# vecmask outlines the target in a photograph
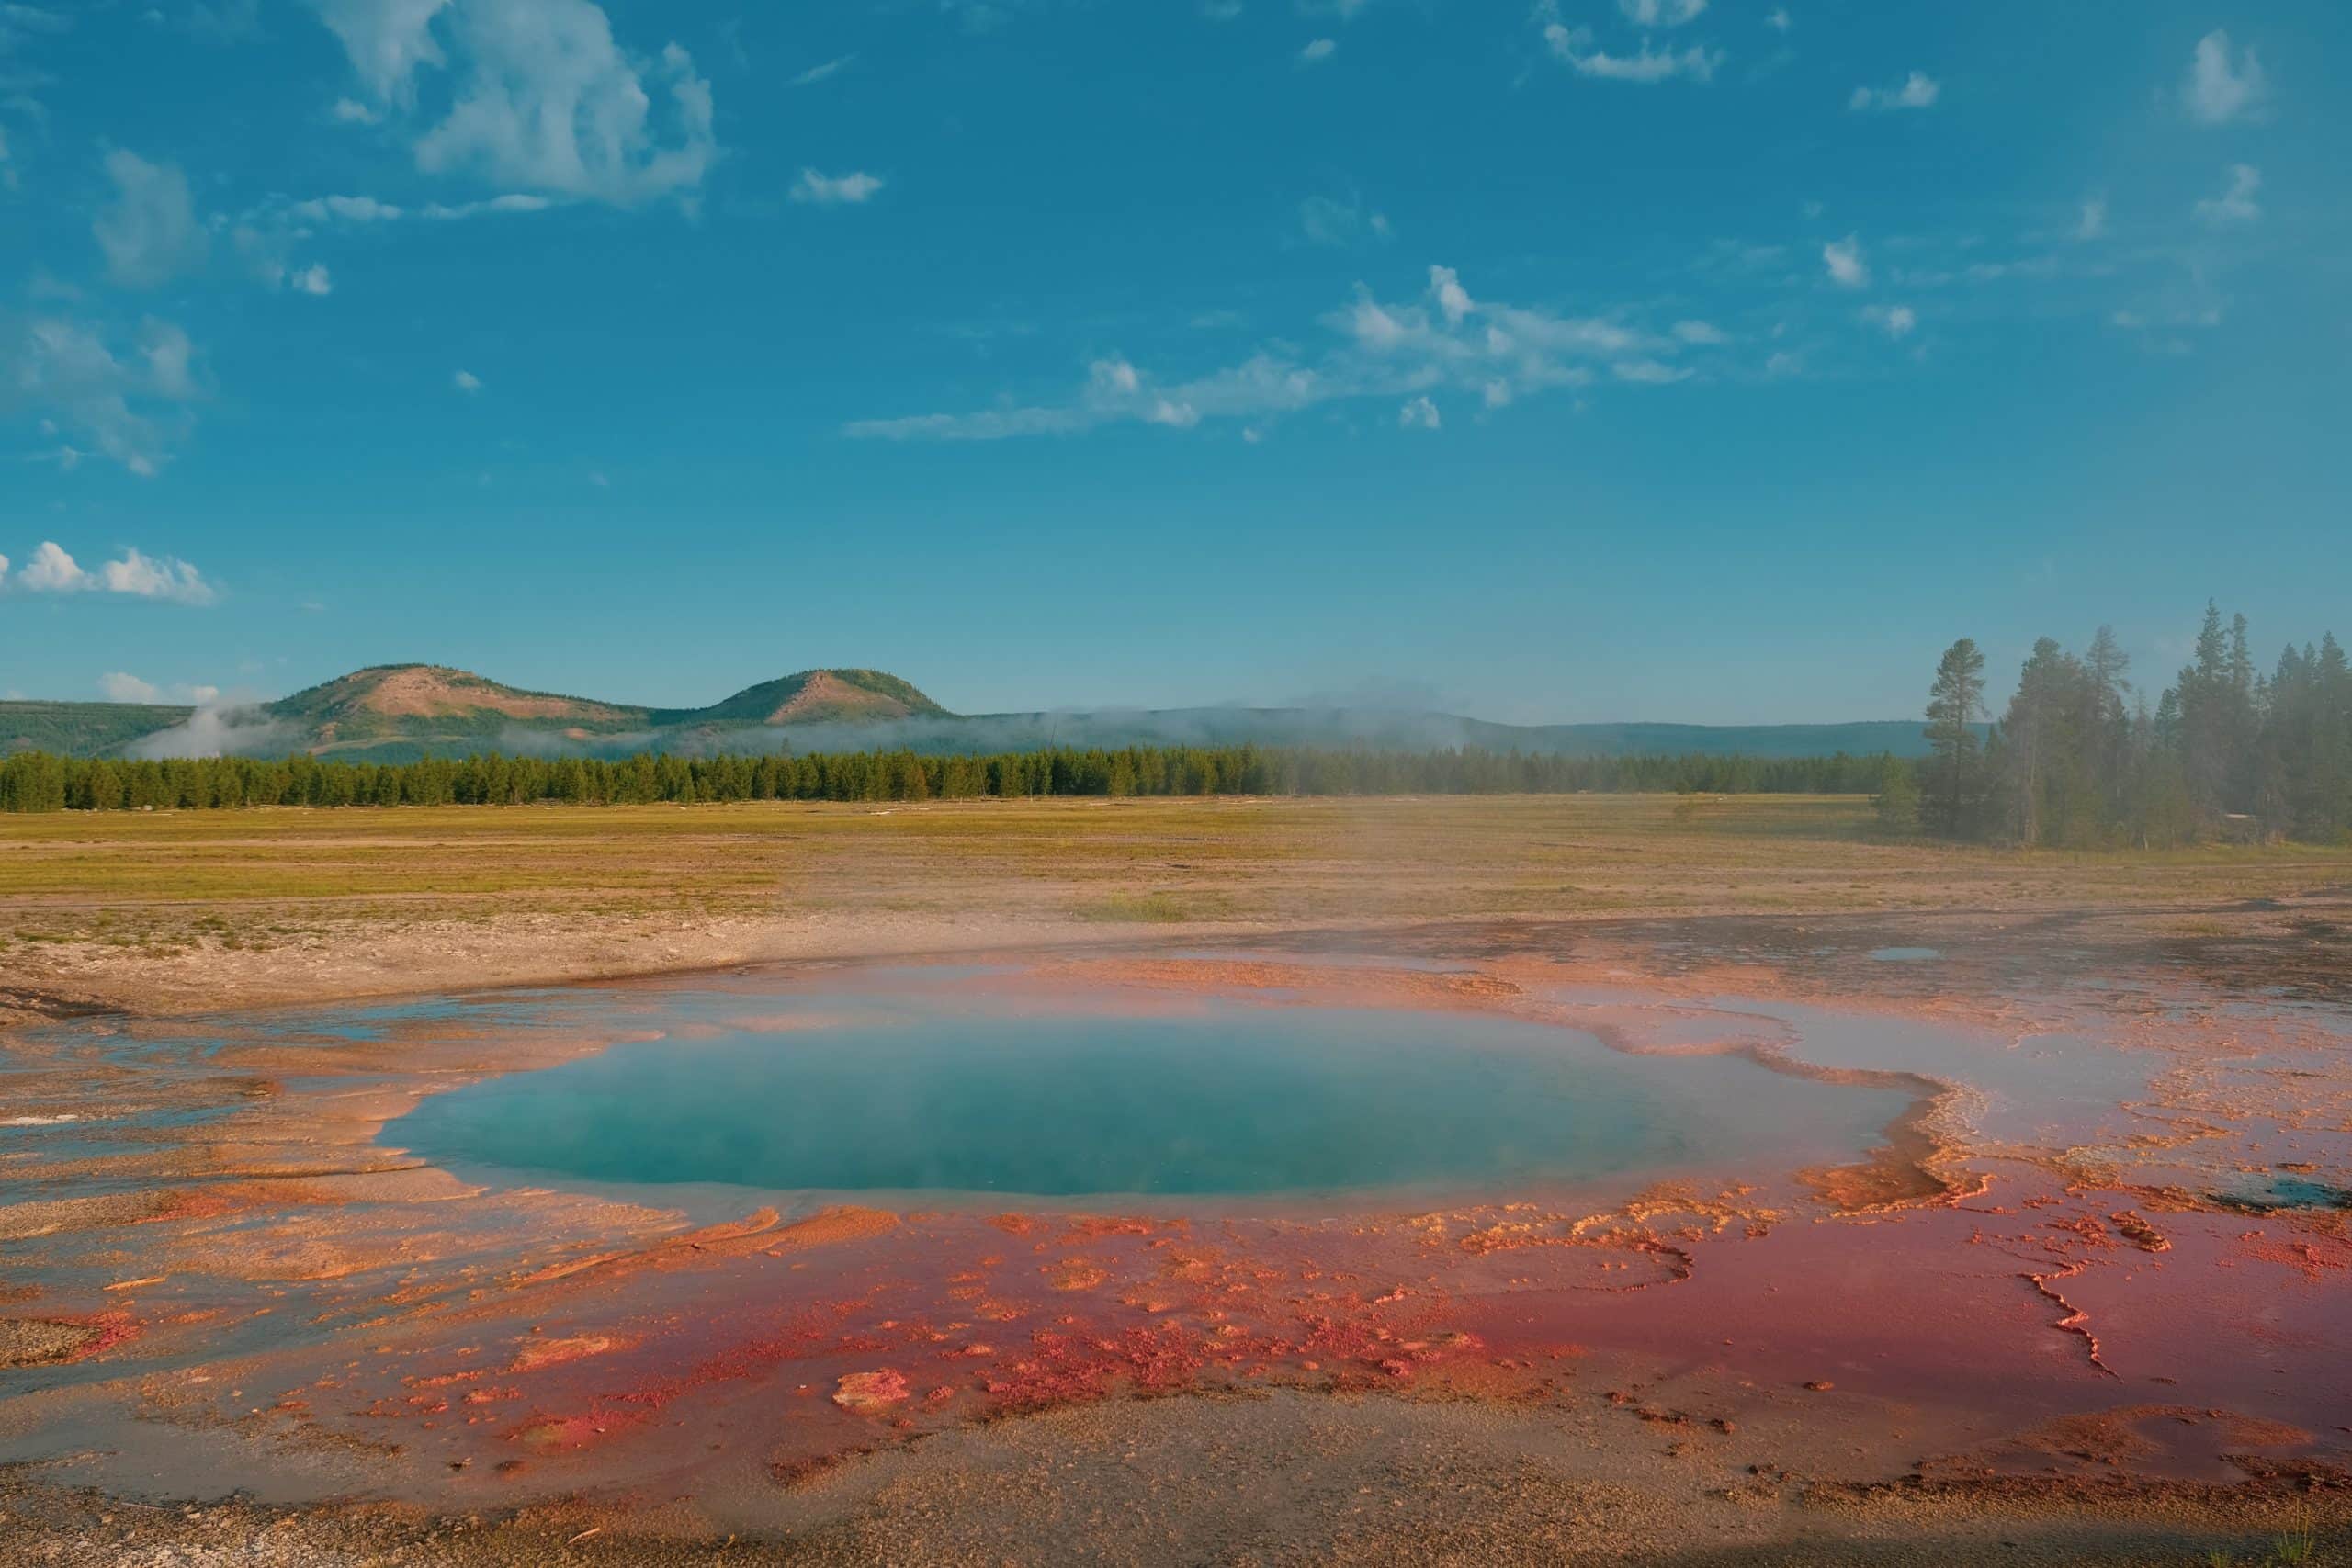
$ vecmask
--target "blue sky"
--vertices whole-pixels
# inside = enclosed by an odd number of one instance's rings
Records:
[[[2207,595],[2249,613],[2266,661],[2285,638],[2352,634],[2352,8],[2333,3],[1934,6],[1731,1],[957,0],[790,6],[628,0],[7,0],[0,22],[0,694],[279,694],[364,663],[429,659],[530,686],[682,705],[816,663],[887,667],[960,710],[1382,695],[1516,720],[1792,721],[1914,713],[1943,645],[1973,634],[2003,679],[2037,634],[2078,643],[2109,620],[2154,683],[2179,664]]]

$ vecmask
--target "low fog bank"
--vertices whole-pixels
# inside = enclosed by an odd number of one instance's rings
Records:
[[[1733,754],[1767,758],[1892,753],[1907,758],[1924,754],[1924,737],[1916,720],[1750,727],[1637,724],[1515,726],[1433,712],[1361,707],[1114,709],[763,725],[703,725],[577,735],[556,728],[512,723],[492,734],[390,737],[329,752],[354,761],[406,761],[426,754],[457,757],[484,750],[543,758],[620,758],[646,750],[692,757],[907,750],[928,755],[1138,747],[1259,745],[1268,747],[1423,751],[1465,749],[1555,756]],[[253,705],[201,707],[189,719],[126,745],[124,754],[140,758],[278,757],[305,747],[309,732]]]
[[[141,760],[190,759],[220,756],[280,757],[301,748],[300,727],[272,716],[263,706],[248,703],[199,706],[187,719],[130,742],[122,747],[123,756]]]

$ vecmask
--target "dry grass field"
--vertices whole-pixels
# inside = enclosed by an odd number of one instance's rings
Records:
[[[1702,916],[1930,915],[2085,909],[2141,913],[2177,935],[2219,934],[2233,908],[2352,884],[2352,848],[2233,847],[2156,854],[2029,852],[1887,840],[1860,796],[1596,796],[986,801],[884,807],[779,803],[681,807],[281,810],[0,818],[0,983],[15,992],[144,1010],[650,971],[772,957],[839,956],[1116,939],[1138,927],[1195,927],[1220,934],[1483,920],[1600,921]]]

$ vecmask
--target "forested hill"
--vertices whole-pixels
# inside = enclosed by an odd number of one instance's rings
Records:
[[[1922,753],[1922,729],[1915,720],[1743,728],[1640,723],[1518,727],[1430,712],[1339,707],[1215,707],[955,715],[898,676],[863,668],[816,669],[759,683],[705,707],[661,708],[515,688],[447,666],[409,664],[369,667],[266,704],[209,709],[98,703],[0,703],[0,753],[38,750],[74,757],[281,756],[297,753],[386,764],[478,753],[615,759],[642,752],[695,757],[898,750],[938,757],[1054,749],[1244,745],[1412,751],[1469,748],[1549,757],[1742,755],[1766,759]]]

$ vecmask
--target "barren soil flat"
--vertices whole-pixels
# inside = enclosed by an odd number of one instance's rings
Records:
[[[1950,851],[1873,840],[1858,799],[1527,798],[300,812],[0,819],[0,1560],[41,1562],[752,1561],[2203,1562],[2209,1551],[2344,1561],[2352,1481],[2352,851],[2239,849],[2152,856]],[[1851,1148],[1830,1117],[1804,1145],[1699,1144],[1634,1179],[1490,1179],[1480,1191],[992,1201],[901,1192],[760,1192],[437,1165],[407,1150],[400,1119],[422,1104],[655,1052],[653,1084],[745,1034],[816,1051],[874,998],[1010,1019],[1380,1018],[1582,1042],[1633,1065],[1768,1075],[1776,1094],[1883,1099]]]

